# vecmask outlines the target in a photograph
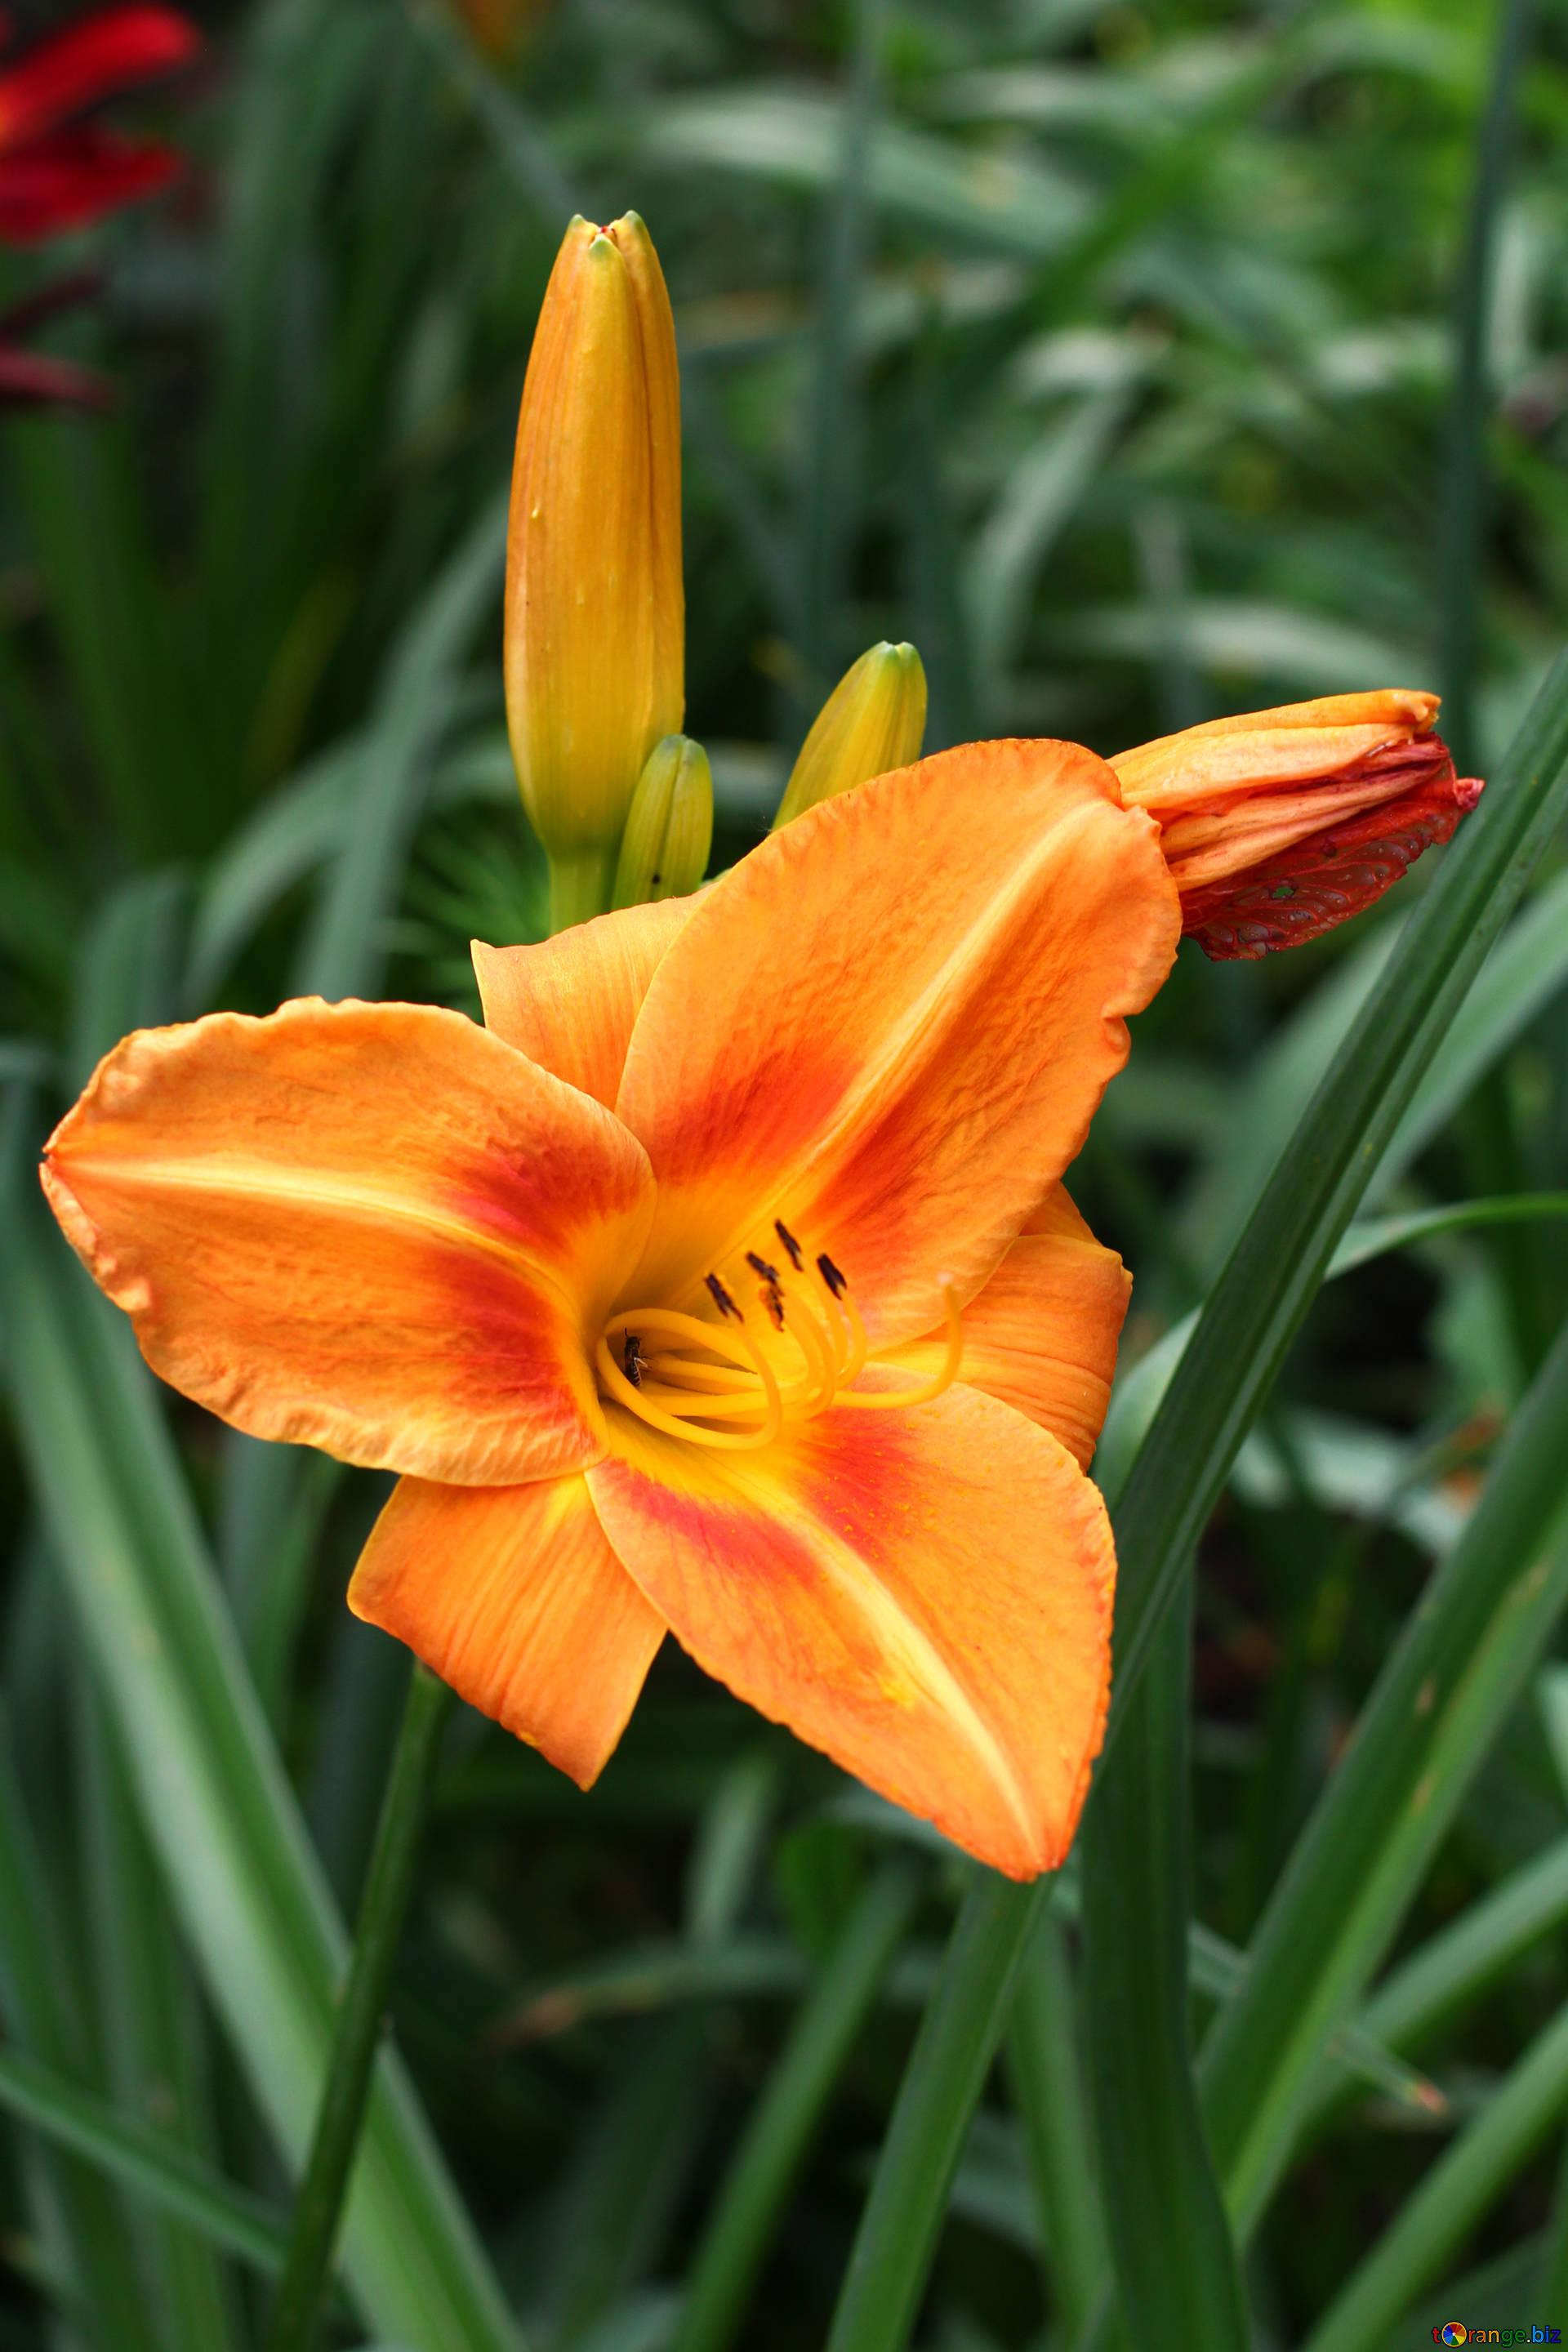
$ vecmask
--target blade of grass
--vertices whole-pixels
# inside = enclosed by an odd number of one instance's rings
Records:
[[[138,1805],[171,1888],[187,1942],[279,2145],[299,2158],[310,2133],[346,1946],[228,1622],[183,1480],[129,1330],[89,1290],[33,1202],[31,1174],[12,1151],[0,1223],[0,1299],[5,1311],[18,1437],[84,1637],[119,1725],[136,1780]],[[386,2335],[409,2336],[432,2352],[515,2352],[515,2337],[482,2253],[401,2068],[384,2055],[345,2234],[345,2263],[360,2301]]]
[[[1359,2016],[1358,2028],[1380,2046],[1400,2052],[1415,2046],[1446,2019],[1467,2007],[1525,1952],[1568,1920],[1568,1838],[1563,1838],[1510,1874],[1397,1965],[1367,2000]],[[1312,2103],[1315,2114],[1337,2105],[1352,2081],[1350,2073],[1329,2068],[1314,2078]]]
[[[1008,2033],[1007,2069],[1016,2105],[1023,2123],[1055,2330],[1062,2341],[1071,2342],[1093,2311],[1109,2273],[1109,2255],[1100,2199],[1098,2163],[1079,2056],[1078,2011],[1067,1939],[1058,1920],[1047,1913],[1040,1915],[1019,1977]]]
[[[1513,147],[1517,91],[1528,44],[1533,0],[1500,0],[1491,75],[1479,135],[1456,308],[1454,373],[1439,483],[1439,667],[1444,696],[1443,729],[1461,774],[1469,772],[1477,754],[1473,707],[1479,642],[1479,602],[1488,491],[1485,440],[1490,399],[1488,344],[1497,230]]]
[[[210,2117],[202,2024],[152,1855],[132,1801],[123,1758],[100,1693],[81,1675],[73,1689],[78,1734],[79,1790],[91,1964],[108,2085],[116,2102],[177,2146],[210,2159]],[[165,2210],[132,2202],[130,2210],[144,2271],[155,2286],[160,2334],[167,2343],[201,2346],[206,2352],[238,2352],[238,2311],[210,2241]]]
[[[1301,1150],[1288,1150],[1208,1299],[1127,1476],[1115,1513],[1121,1574],[1117,1691],[1109,1730],[1116,1735],[1160,1617],[1173,1597],[1194,1542],[1396,1122],[1568,802],[1568,657],[1560,657],[1533,704],[1497,780],[1390,955],[1350,1034],[1300,1118]],[[970,2116],[1003,2022],[1012,1977],[1040,1891],[1004,1889],[982,1876],[966,1900],[897,2101],[835,2317],[828,2352],[894,2352],[907,2340]]]
[[[82,2063],[83,2030],[53,1907],[12,1757],[8,1727],[0,1723],[0,1997],[13,2033],[33,2055],[58,2068]],[[125,2352],[159,2352],[123,2209],[114,2186],[89,2168],[51,2147],[47,2175],[69,2263],[68,2282],[88,2317],[89,2342],[100,2347],[125,2346]]]
[[[1161,1626],[1138,1699],[1128,1710],[1126,1736],[1098,1778],[1080,1849],[1085,1947],[1085,2011],[1096,2149],[1118,2301],[1133,2341],[1160,2341],[1163,2329],[1188,2352],[1247,2352],[1250,2337],[1246,2305],[1227,2222],[1200,2122],[1189,2041],[1187,1951],[1191,1888],[1188,1698],[1191,1636],[1191,1587],[1186,1605],[1173,1607]]]
[[[310,2352],[317,2339],[343,2202],[362,2132],[385,2004],[416,1864],[425,1795],[448,1696],[446,1685],[416,1661],[410,1675],[398,1742],[390,1769],[348,1975],[339,2009],[307,2165],[296,2196],[289,2246],[268,2337],[268,2352]]]
[[[286,2238],[286,2220],[261,2200],[237,2187],[162,2134],[132,2122],[110,2104],[85,2091],[57,2070],[21,2051],[0,2048],[0,2107],[188,2227],[216,2247],[264,2273],[275,2272],[281,2264]]]
[[[121,420],[82,433],[78,419],[44,416],[12,425],[10,444],[21,500],[47,588],[48,610],[65,658],[72,702],[86,733],[104,798],[125,848],[136,861],[184,853],[211,834],[223,797],[208,787],[203,803],[185,787],[191,779],[188,736],[174,720],[179,706],[170,653],[167,599],[162,589],[143,509],[143,477],[134,462],[127,425]]]
[[[1498,2199],[1568,2105],[1568,2009],[1564,2009],[1512,2068],[1481,2111],[1433,2166],[1400,2208],[1396,2218],[1326,2309],[1307,2339],[1302,2352],[1382,2352],[1391,2331],[1421,2291],[1440,2275],[1445,2260],[1460,2247],[1478,2221]]]
[[[913,1914],[921,1885],[919,1872],[896,1860],[878,1872],[847,1922],[815,1985],[796,2013],[787,2042],[726,2168],[723,2185],[693,2256],[670,2352],[724,2352],[734,2337],[793,2185],[844,2066]]]
[[[835,175],[826,194],[824,247],[817,310],[815,380],[806,416],[801,486],[800,638],[808,693],[807,718],[837,680],[840,663],[839,632],[859,494],[859,434],[857,327],[861,284],[868,261],[871,224],[867,179],[879,111],[881,0],[854,0],[851,57]]]
[[[1406,1626],[1363,1713],[1356,1738],[1309,1822],[1254,1937],[1246,1985],[1216,2022],[1204,2061],[1205,2108],[1231,2209],[1244,2225],[1255,2221],[1290,2150],[1325,2041],[1348,2013],[1386,1948],[1503,1716],[1526,1685],[1568,1597],[1568,1538],[1563,1465],[1568,1459],[1568,1332],[1558,1342],[1506,1436],[1467,1528]]]
[[[1224,1129],[1226,1146],[1183,1219],[1183,1231],[1196,1256],[1212,1263],[1247,1213],[1293,1127],[1299,1103],[1320,1082],[1386,961],[1392,940],[1387,925],[1317,990],[1262,1058],[1259,1075],[1248,1082]],[[1383,1195],[1440,1130],[1500,1055],[1568,984],[1568,872],[1549,878],[1496,945],[1385,1150],[1369,1191],[1374,1198]]]
[[[1563,2309],[1568,2304],[1568,2152],[1560,2158],[1553,2200],[1538,2273],[1538,2306],[1544,2311]]]
[[[293,574],[295,526],[308,446],[322,386],[311,381],[312,342],[298,315],[302,277],[311,259],[322,187],[349,114],[363,106],[378,39],[376,12],[353,0],[269,0],[249,18],[227,142],[226,200],[213,380],[205,412],[198,613],[202,651],[190,668],[222,679],[223,692],[209,704],[210,751],[226,773],[240,773],[246,735],[301,583]]]
[[[1015,1982],[1033,1926],[1034,1907],[1027,1893],[987,1870],[973,1872],[935,1990],[926,2011],[881,2154],[825,2352],[862,2352],[863,2347],[903,2345],[913,2324],[935,2233],[968,2129],[1005,2024]]]
[[[1360,1222],[1342,1236],[1330,1263],[1325,1281],[1341,1277],[1381,1255],[1421,1241],[1496,1222],[1556,1217],[1568,1213],[1568,1194],[1539,1193],[1459,1202]],[[1097,1478],[1107,1493],[1117,1491],[1127,1476],[1140,1444],[1169,1387],[1199,1319],[1195,1311],[1170,1328],[1128,1374],[1118,1381],[1096,1458]]]

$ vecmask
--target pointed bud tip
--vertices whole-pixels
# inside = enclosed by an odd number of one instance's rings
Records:
[[[868,648],[850,667],[819,712],[798,757],[775,818],[775,830],[820,803],[919,760],[923,740],[927,701],[926,674],[913,645],[881,641]]]

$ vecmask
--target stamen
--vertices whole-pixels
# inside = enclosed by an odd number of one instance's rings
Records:
[[[595,1347],[595,1363],[606,1394],[653,1428],[679,1439],[721,1449],[754,1451],[771,1443],[782,1432],[784,1417],[782,1398],[773,1381],[766,1419],[760,1428],[743,1433],[713,1430],[668,1410],[646,1390],[633,1384],[616,1362],[606,1339],[602,1337]],[[751,1402],[751,1410],[754,1411],[759,1399]]]
[[[946,1349],[941,1369],[917,1387],[868,1394],[857,1392],[842,1393],[835,1400],[838,1405],[865,1410],[904,1410],[933,1400],[952,1386],[958,1377],[963,1355],[962,1311],[957,1299],[956,1287],[951,1276],[940,1276],[946,1324]]]
[[[742,1312],[716,1274],[709,1273],[704,1276],[705,1285],[721,1314],[733,1317],[738,1323],[743,1321]]]
[[[728,1395],[737,1393],[737,1382],[752,1383],[742,1392],[760,1399],[761,1384],[751,1371],[735,1366],[701,1363],[679,1353],[657,1355],[646,1360],[646,1369],[658,1379],[689,1391],[705,1390]]]
[[[611,1318],[594,1354],[602,1392],[657,1430],[695,1444],[736,1450],[757,1450],[774,1443],[791,1420],[839,1404],[858,1410],[904,1410],[938,1397],[958,1378],[963,1356],[962,1318],[952,1277],[939,1277],[946,1321],[946,1344],[939,1370],[913,1385],[864,1394],[854,1390],[866,1367],[879,1363],[843,1271],[826,1252],[813,1261],[821,1287],[794,1278],[805,1273],[805,1253],[780,1220],[774,1223],[792,1270],[786,1274],[757,1250],[744,1251],[745,1265],[759,1277],[758,1296],[773,1332],[792,1341],[798,1365],[785,1373],[767,1332],[753,1338],[731,1292],[716,1272],[702,1277],[719,1319],[673,1307],[644,1307]]]
[[[825,1253],[817,1257],[816,1267],[834,1307],[837,1320],[848,1343],[841,1351],[840,1384],[851,1385],[864,1368],[869,1353],[869,1343],[861,1318],[848,1293],[847,1278]]]
[[[790,1295],[790,1304],[794,1310],[785,1328],[800,1352],[812,1390],[810,1401],[813,1410],[820,1410],[831,1401],[838,1383],[841,1359],[832,1329],[826,1322],[815,1300],[808,1294]]]

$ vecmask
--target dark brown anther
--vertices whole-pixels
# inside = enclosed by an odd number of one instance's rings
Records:
[[[774,1230],[795,1271],[803,1271],[804,1258],[800,1245],[781,1220],[774,1220]]]
[[[635,1388],[640,1388],[647,1360],[642,1354],[638,1336],[628,1331],[625,1336],[623,1347],[623,1361],[626,1377]]]
[[[722,1315],[732,1316],[739,1323],[744,1319],[742,1311],[717,1275],[710,1273],[704,1278],[707,1288]]]
[[[762,1279],[764,1284],[777,1288],[780,1279],[777,1269],[755,1252],[748,1251],[746,1255],[746,1262]]]
[[[760,1285],[759,1297],[775,1330],[782,1332],[784,1328],[784,1307],[783,1292],[776,1278]]]
[[[834,1298],[839,1297],[847,1287],[847,1278],[841,1271],[825,1253],[817,1256],[816,1263],[817,1270]]]

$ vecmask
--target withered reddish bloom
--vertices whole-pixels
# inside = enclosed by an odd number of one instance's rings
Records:
[[[19,244],[37,242],[164,187],[182,167],[178,151],[161,142],[129,140],[81,117],[102,101],[187,65],[201,46],[195,25],[171,7],[130,4],[85,16],[36,43],[0,68],[0,240]],[[9,31],[9,20],[0,13],[0,39]]]
[[[1439,698],[1423,691],[1392,689],[1328,698],[1209,722],[1113,758],[1125,805],[1145,808],[1161,824],[1163,848],[1181,898],[1184,928],[1215,960],[1250,959],[1310,940],[1374,903],[1432,844],[1447,842],[1482,792],[1479,781],[1458,779],[1447,749],[1432,730]]]

